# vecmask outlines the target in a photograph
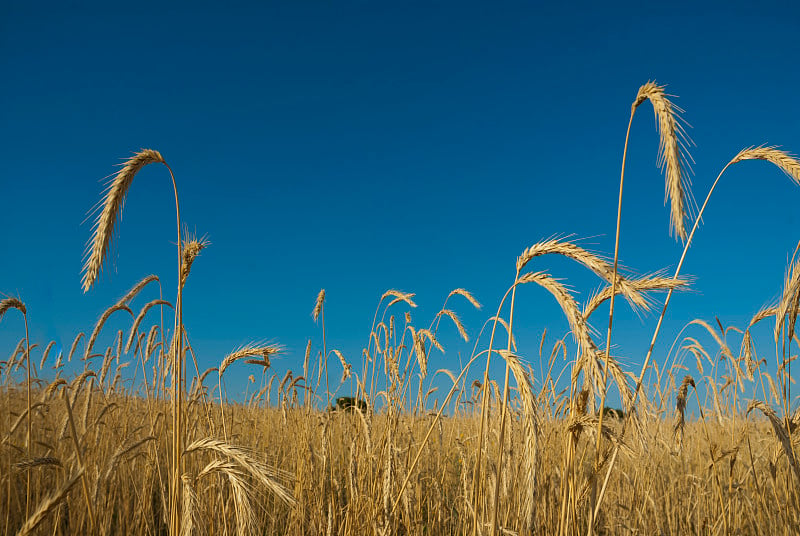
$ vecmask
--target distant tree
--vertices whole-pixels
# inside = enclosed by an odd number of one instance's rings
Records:
[[[354,397],[339,397],[336,401],[336,405],[331,405],[330,411],[353,411],[358,410],[364,413],[367,411],[367,403],[363,400],[357,399]]]

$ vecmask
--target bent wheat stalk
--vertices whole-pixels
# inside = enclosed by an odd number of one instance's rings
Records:
[[[182,424],[181,412],[183,387],[182,382],[183,360],[182,319],[182,287],[180,283],[182,274],[183,254],[179,199],[174,173],[159,152],[151,149],[142,149],[123,163],[121,168],[112,178],[97,209],[99,213],[93,225],[92,237],[88,243],[83,267],[82,284],[84,292],[88,292],[96,281],[101,270],[111,243],[117,219],[121,212],[125,197],[136,174],[145,166],[156,163],[163,164],[169,172],[173,187],[176,211],[178,259],[178,284],[174,329],[175,339],[172,378],[172,402],[173,434],[170,500],[170,532],[172,536],[180,536],[182,484],[181,478]]]
[[[664,86],[660,86],[653,82],[649,82],[639,88],[637,96],[632,105],[623,151],[623,156],[620,180],[615,242],[614,259],[605,354],[610,357],[611,338],[617,281],[622,201],[628,143],[633,119],[636,110],[646,99],[651,102],[656,116],[660,136],[658,158],[659,165],[665,173],[666,195],[671,202],[671,225],[670,232],[674,231],[678,237],[685,240],[686,236],[684,221],[686,217],[684,194],[684,185],[688,185],[688,177],[684,169],[690,169],[688,162],[681,154],[681,147],[685,147],[689,140],[679,122],[680,108],[675,107],[664,92]],[[603,411],[606,400],[606,389],[609,367],[609,359],[603,373],[603,391],[598,419],[595,462],[595,469],[600,467],[600,449],[602,441]],[[596,479],[593,478],[588,535],[592,535],[594,527],[594,507],[597,492]]]

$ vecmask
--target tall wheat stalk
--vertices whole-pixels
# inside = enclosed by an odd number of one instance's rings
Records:
[[[603,419],[605,406],[610,358],[611,339],[617,282],[621,218],[625,169],[628,145],[633,118],[638,107],[647,100],[651,102],[656,116],[660,137],[658,163],[665,173],[666,197],[671,201],[671,229],[679,237],[685,241],[686,234],[684,221],[686,218],[684,185],[688,185],[688,177],[685,171],[689,168],[687,159],[681,154],[681,147],[685,147],[688,140],[679,122],[678,114],[681,110],[673,105],[664,92],[664,86],[660,86],[653,82],[648,82],[640,88],[632,105],[625,139],[620,179],[615,237],[615,243],[608,325],[605,354],[608,358],[603,373],[603,385],[596,437],[595,462],[595,470],[599,469],[601,453]],[[593,478],[588,532],[589,536],[593,535],[594,525],[594,512],[597,492],[596,479]]]
[[[329,376],[327,364],[327,355],[326,338],[325,323],[324,306],[326,294],[325,289],[321,289],[318,294],[312,314],[312,317],[315,323],[321,318],[321,325],[323,344],[321,358],[323,361],[320,365],[319,372],[322,372],[323,368],[325,373],[327,400],[327,408],[331,405],[330,395]],[[319,386],[319,380],[318,378],[317,387]]]
[[[116,222],[121,212],[125,197],[136,174],[147,165],[155,163],[163,164],[169,172],[173,187],[176,211],[178,259],[178,283],[173,341],[170,350],[173,354],[172,363],[172,418],[173,422],[172,447],[172,464],[170,478],[170,532],[172,536],[180,536],[182,485],[181,457],[183,436],[182,414],[183,382],[182,297],[183,253],[181,230],[180,208],[177,187],[173,171],[159,152],[151,149],[142,149],[122,164],[121,168],[112,178],[98,207],[99,213],[93,225],[92,237],[88,243],[83,268],[82,284],[84,292],[88,292],[95,282],[101,270],[111,243]]]
[[[32,412],[31,389],[30,353],[31,349],[29,335],[27,309],[25,305],[20,299],[11,297],[0,301],[0,320],[6,312],[12,309],[16,309],[23,315],[25,332],[26,380],[27,424],[26,449],[27,457],[31,459],[32,433]],[[31,492],[30,477],[31,479],[30,470],[26,470],[26,518],[30,515]],[[10,486],[9,488],[9,501],[10,499]],[[11,371],[9,366],[9,376]]]

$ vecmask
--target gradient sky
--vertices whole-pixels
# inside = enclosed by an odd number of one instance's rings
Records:
[[[0,148],[1,174],[0,292],[20,296],[29,308],[32,338],[44,346],[51,338],[68,347],[76,333],[91,330],[100,313],[147,273],[159,274],[171,300],[175,283],[174,206],[168,173],[161,167],[147,167],[134,180],[105,270],[92,291],[81,293],[81,259],[92,225],[83,222],[117,163],[143,146],[160,150],[177,175],[184,223],[213,242],[194,265],[185,293],[185,323],[203,368],[217,364],[229,350],[252,340],[282,343],[287,353],[275,362],[276,371],[301,368],[306,339],[320,336],[310,316],[318,290],[325,287],[328,345],[358,363],[380,295],[390,287],[416,293],[415,324],[426,327],[452,288],[467,287],[486,307],[475,313],[464,300],[452,302],[473,338],[513,280],[515,257],[527,246],[554,235],[572,235],[593,251],[612,254],[619,170],[630,105],[639,86],[650,79],[666,84],[692,126],[695,197],[701,202],[719,170],[743,147],[765,143],[800,152],[800,104],[797,98],[800,10],[789,3],[779,9],[666,3],[659,6],[583,4],[538,6],[534,3],[406,2],[291,2],[162,4],[106,2],[68,6],[64,3],[6,2],[0,9]],[[674,297],[656,357],[658,364],[683,326],[695,317],[743,327],[753,314],[779,297],[787,264],[798,240],[800,190],[768,163],[747,162],[730,169],[711,202],[683,270],[695,278],[694,291]],[[637,111],[630,142],[621,239],[621,263],[639,274],[675,267],[682,247],[669,236],[663,177],[656,166],[658,140],[650,104]],[[521,289],[516,317],[521,355],[538,366],[538,337],[548,327],[549,345],[568,328],[553,298],[540,288]],[[621,301],[613,339],[616,355],[638,372],[658,315],[636,315]],[[582,300],[600,281],[564,260],[540,258],[531,267],[565,279]],[[435,355],[431,367],[458,370],[473,346],[459,343],[455,329],[444,323],[439,336],[448,353]],[[20,318],[9,313],[0,324],[0,353],[10,354],[23,332]],[[227,384],[231,394],[244,390],[248,367],[236,365]],[[121,315],[108,323],[107,339],[131,323]],[[774,363],[769,325],[761,334],[769,363]],[[135,309],[158,295],[153,286],[134,303]],[[605,334],[603,311],[594,316],[594,326]],[[717,350],[701,329],[690,332]]]

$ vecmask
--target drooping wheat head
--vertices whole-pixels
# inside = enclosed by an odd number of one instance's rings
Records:
[[[691,202],[690,186],[691,158],[687,149],[692,143],[681,123],[680,114],[684,111],[671,102],[665,91],[665,87],[652,82],[648,82],[640,87],[631,109],[638,108],[645,100],[649,100],[653,107],[660,137],[658,157],[658,165],[665,174],[665,201],[669,200],[671,207],[671,223],[670,230],[683,240],[687,238],[686,221],[689,217]]]
[[[159,152],[151,149],[143,149],[123,163],[121,169],[114,175],[105,192],[104,198],[98,206],[99,214],[93,226],[92,237],[88,243],[83,267],[82,284],[84,292],[88,292],[96,280],[102,268],[104,260],[112,240],[115,224],[124,202],[125,197],[134,177],[144,166],[154,163],[166,163]]]

